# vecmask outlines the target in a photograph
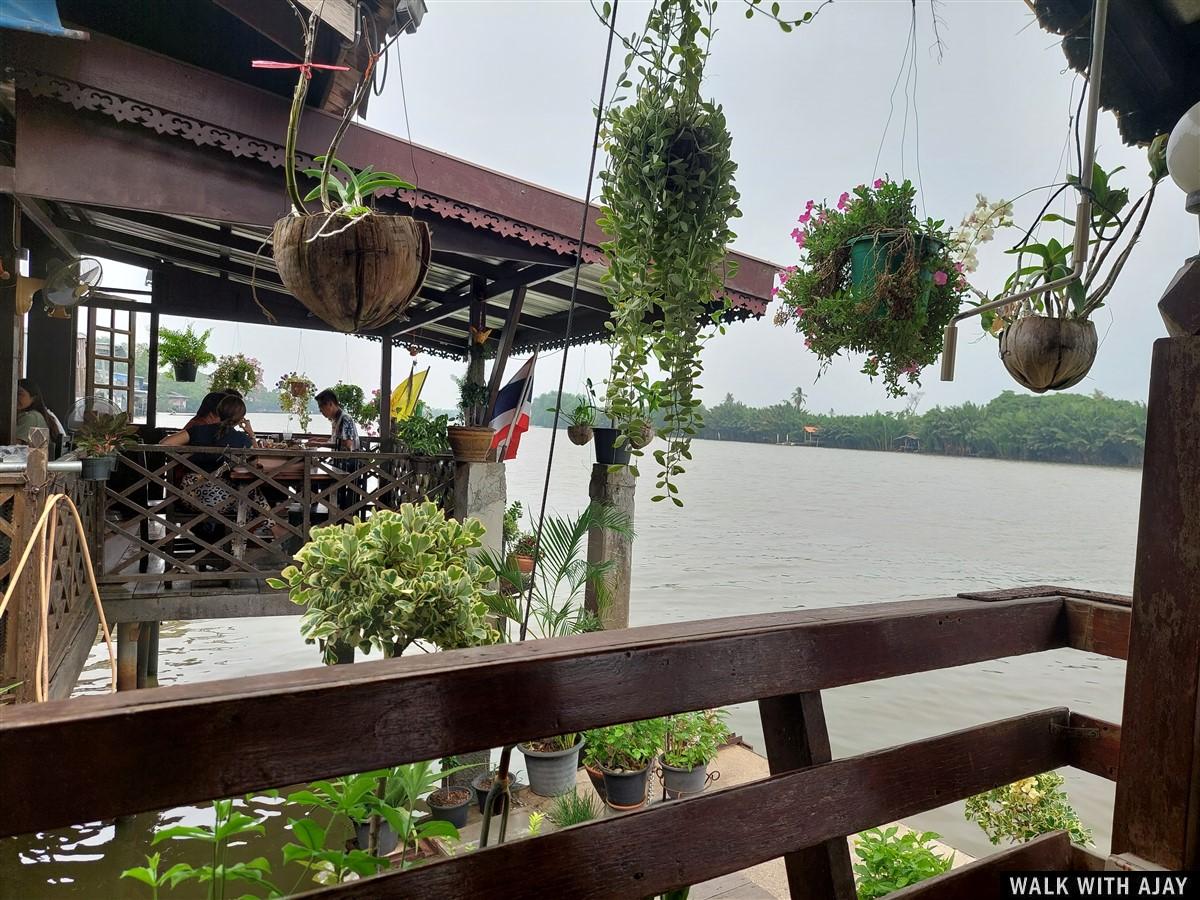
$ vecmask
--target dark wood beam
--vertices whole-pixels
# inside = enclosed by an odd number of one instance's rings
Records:
[[[35,198],[16,195],[16,199],[24,213],[41,231],[71,259],[77,258],[81,255],[70,238],[57,225],[53,220],[48,204],[44,201]]]
[[[1002,872],[1065,872],[1072,869],[1072,846],[1067,832],[1057,831],[1041,835],[1028,842],[999,852],[900,890],[889,895],[889,900],[959,900],[966,897],[975,900],[995,900],[1009,895],[1004,886]]]
[[[16,397],[23,316],[17,315],[6,303],[0,326],[0,444],[6,445],[15,443],[16,420]],[[0,270],[8,277],[0,282],[5,293],[11,298],[18,276],[18,264],[14,245],[20,245],[19,233],[14,236],[15,223],[19,222],[19,213],[13,196],[0,194],[0,234],[16,240],[0,240]]]
[[[1058,648],[1066,644],[1061,597],[994,603],[938,598],[782,612],[644,627],[396,658],[364,666],[334,666],[92,697],[9,709],[0,720],[0,793],[5,798],[0,837],[120,815],[484,749],[543,735],[846,685]],[[1063,746],[1040,717],[1037,731],[1012,736],[1026,753],[1052,742],[1057,759],[972,790],[981,790],[1064,764]],[[974,771],[979,759],[959,746],[951,764],[918,767],[911,779],[888,780],[900,789],[937,783],[928,776]],[[62,767],[51,780],[38,775],[62,747],[91,747],[96,751],[90,767]],[[187,765],[163,766],[160,761],[179,749],[179,734],[189,735]],[[352,742],[340,739],[347,721],[372,721]],[[854,791],[858,796],[884,800],[892,791]],[[696,809],[703,797],[663,806]],[[728,818],[712,820],[728,836]],[[638,684],[638,691],[619,691],[618,684]],[[999,745],[989,742],[979,745],[989,755]],[[858,829],[827,832],[821,840]],[[608,821],[634,821],[640,814]]]
[[[304,55],[304,37],[303,24],[287,3],[265,3],[260,0],[213,0],[216,4],[270,40],[295,60],[302,60]]]
[[[520,323],[521,313],[527,289],[524,285],[514,289],[494,360],[489,381],[488,420],[492,418],[498,392],[501,385],[505,369],[513,344],[516,331]]]
[[[560,273],[565,267],[561,265],[542,265],[538,264],[524,267],[514,271],[509,275],[488,282],[481,292],[481,299],[485,300],[494,298],[510,292],[518,287],[538,285]]]

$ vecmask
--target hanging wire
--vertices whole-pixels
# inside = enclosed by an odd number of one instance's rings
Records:
[[[596,113],[596,119],[575,262],[564,339],[564,344],[545,476],[535,536],[534,565],[525,601],[519,635],[521,642],[526,638],[544,523],[562,403],[562,396],[565,379],[586,235],[590,211],[590,203],[600,142],[600,135],[605,109],[605,95],[612,53],[619,0],[614,0],[609,25],[608,39]]]
[[[895,107],[894,100],[896,90],[905,72],[909,53],[913,50],[911,38],[906,42],[903,58],[889,97],[889,111],[882,133],[873,170],[873,178],[877,177],[879,163],[893,116]]]

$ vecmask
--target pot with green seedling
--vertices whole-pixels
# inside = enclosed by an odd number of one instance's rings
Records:
[[[394,174],[375,171],[373,165],[357,171],[337,158],[338,145],[371,88],[375,60],[385,56],[393,35],[378,56],[372,57],[332,137],[326,153],[315,158],[318,167],[304,170],[317,184],[303,197],[296,175],[297,135],[312,74],[304,66],[297,80],[287,129],[284,156],[286,190],[292,205],[289,215],[276,221],[272,234],[273,254],[282,284],[311,311],[336,329],[348,333],[359,333],[383,326],[397,318],[416,295],[427,274],[432,252],[429,226],[408,216],[378,214],[371,205],[378,190],[411,190],[413,186]],[[303,61],[310,65],[320,16],[313,12],[308,18]],[[321,210],[311,213],[305,204],[319,198]]]
[[[81,478],[91,481],[107,481],[115,468],[118,454],[123,449],[136,443],[135,438],[136,428],[129,423],[127,412],[112,414],[92,414],[75,434],[75,447],[81,459]]]
[[[599,769],[603,777],[605,801],[613,809],[624,811],[640,808],[647,801],[647,785],[652,765],[662,748],[665,735],[666,719],[658,718],[608,726],[588,731],[585,762]]]
[[[487,386],[473,382],[468,376],[460,382],[460,399],[459,406],[461,423],[447,427],[447,435],[455,460],[459,462],[486,462],[492,453],[492,442],[495,431],[485,423],[489,393]]]
[[[716,759],[719,749],[729,737],[729,732],[723,720],[726,713],[718,710],[704,710],[671,716],[667,719],[666,734],[660,759],[665,792],[669,800],[698,794],[704,790],[709,780],[708,768]]]
[[[537,547],[537,540],[535,535],[528,533],[522,533],[513,544],[509,557],[512,565],[523,575],[530,575],[534,570]]]
[[[567,435],[573,444],[583,446],[587,444],[592,440],[595,421],[595,409],[581,398],[573,410],[564,414],[567,422]]]
[[[558,796],[574,789],[580,754],[584,744],[582,733],[570,733],[519,744],[519,749],[525,758],[531,791],[544,797]]]

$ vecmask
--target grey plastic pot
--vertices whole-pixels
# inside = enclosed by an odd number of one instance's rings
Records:
[[[378,838],[377,856],[385,856],[393,852],[398,845],[398,837],[394,830],[385,822],[380,822]],[[355,823],[355,831],[356,843],[361,850],[366,851],[369,845],[369,823]]]
[[[524,744],[518,746],[525,759],[530,788],[535,793],[544,797],[556,796],[570,792],[575,787],[579,755],[584,743],[580,739],[573,747],[558,751],[541,751],[535,750]]]
[[[698,794],[704,790],[707,780],[707,765],[701,765],[691,769],[680,768],[661,762],[665,792],[668,799],[677,799]]]
[[[607,804],[614,809],[623,810],[637,809],[646,803],[646,787],[651,767],[649,763],[644,769],[633,771],[613,772],[601,766],[604,781]]]
[[[109,456],[85,457],[81,459],[81,479],[91,481],[107,481],[113,473],[117,461],[115,456]]]
[[[458,803],[443,803],[440,798],[448,792],[436,791],[427,798],[427,804],[431,812],[431,818],[446,821],[461,829],[466,825],[473,794],[471,788],[453,788],[450,792],[459,791],[466,796]]]

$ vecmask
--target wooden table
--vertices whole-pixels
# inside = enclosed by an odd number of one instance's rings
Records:
[[[336,475],[320,465],[306,465],[307,461],[284,457],[276,459],[265,457],[259,459],[257,466],[237,465],[228,472],[231,481],[260,481],[260,474],[270,476],[273,483],[294,492],[298,486],[303,501],[303,484],[324,481],[332,481]],[[250,517],[250,500],[239,494],[236,520],[239,530],[233,549],[235,558],[244,559],[246,547],[245,527]]]

